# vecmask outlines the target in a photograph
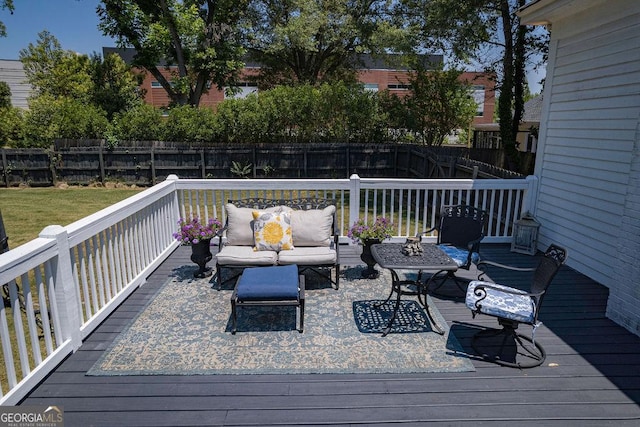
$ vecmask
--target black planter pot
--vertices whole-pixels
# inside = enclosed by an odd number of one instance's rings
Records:
[[[376,262],[371,253],[371,246],[382,242],[378,239],[364,239],[362,243],[363,247],[362,253],[360,256],[361,260],[367,265],[366,269],[362,271],[361,276],[362,278],[373,279],[377,278],[379,276],[379,272],[374,268]]]
[[[196,244],[191,245],[192,251],[191,260],[199,266],[199,270],[194,273],[194,278],[202,278],[207,277],[212,275],[212,269],[206,266],[207,263],[212,260],[213,256],[210,250],[210,243],[211,239],[205,239],[200,241]]]

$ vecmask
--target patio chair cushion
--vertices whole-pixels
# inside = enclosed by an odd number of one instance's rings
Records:
[[[240,266],[253,265],[277,265],[278,253],[275,251],[254,251],[253,246],[231,246],[227,245],[222,247],[216,255],[217,263],[223,265],[236,265]]]
[[[330,247],[320,246],[318,247],[296,247],[292,250],[288,251],[280,251],[278,258],[278,263],[282,265],[294,264],[307,265],[328,265],[336,263],[337,259],[336,251]]]
[[[322,209],[300,210],[293,210],[291,213],[291,222],[293,237],[293,246],[298,247],[302,246],[307,247],[330,246],[331,242],[333,218],[336,207],[332,205]]]
[[[531,324],[535,319],[535,305],[534,301],[526,292],[507,286],[481,281],[473,281],[469,283],[466,296],[466,306],[473,311],[478,311],[485,314]],[[491,286],[491,288],[485,288],[486,293],[486,297],[476,305],[477,301],[484,296],[484,292],[478,292],[482,294],[477,296],[474,292],[476,288],[482,285]],[[516,294],[500,291],[503,290],[518,293]]]
[[[297,300],[299,296],[299,283],[298,268],[294,265],[288,266],[264,267],[249,268],[245,269],[238,281],[236,289],[236,294],[239,301],[267,301],[290,300]]]
[[[469,251],[466,249],[461,249],[457,247],[445,244],[441,244],[437,246],[444,252],[453,260],[454,260],[459,267],[466,265]],[[479,262],[480,257],[477,252],[472,252],[472,262],[475,263]]]
[[[291,218],[289,212],[270,212],[253,210],[254,243],[255,242],[254,250],[259,251],[273,251],[290,250],[294,248],[293,243],[291,225]]]
[[[239,246],[254,246],[253,213],[255,209],[251,208],[240,208],[231,203],[227,203],[225,206],[227,217],[227,227],[226,232],[227,244]],[[280,206],[264,209],[262,211],[271,212],[280,212],[284,209]]]

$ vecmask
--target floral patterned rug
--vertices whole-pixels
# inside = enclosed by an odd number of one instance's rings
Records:
[[[288,374],[309,373],[389,373],[474,371],[473,365],[463,352],[456,338],[449,331],[444,320],[432,303],[431,310],[439,326],[446,329],[443,337],[432,331],[422,307],[409,301],[415,297],[403,297],[401,320],[388,336],[383,337],[375,330],[360,329],[385,323],[384,312],[379,319],[365,319],[371,315],[377,315],[371,304],[385,299],[390,291],[390,274],[385,270],[374,280],[360,278],[361,267],[348,268],[342,272],[339,290],[335,290],[312,274],[307,275],[304,333],[296,332],[296,307],[238,307],[238,331],[236,335],[230,334],[231,324],[230,288],[217,289],[211,287],[211,279],[193,279],[191,270],[186,267],[164,285],[148,305],[114,341],[87,374],[99,376],[132,375]]]

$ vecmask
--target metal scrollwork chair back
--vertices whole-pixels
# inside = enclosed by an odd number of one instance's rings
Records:
[[[441,210],[438,225],[422,233],[422,235],[437,231],[437,245],[457,263],[459,269],[469,270],[472,265],[480,260],[479,254],[481,241],[484,237],[488,221],[488,215],[484,210],[468,205],[444,205]],[[431,292],[437,295],[439,290],[449,279],[453,280],[463,296],[466,292],[467,281],[455,275],[453,271],[435,273],[434,278],[444,273],[442,278],[432,281],[434,286]]]

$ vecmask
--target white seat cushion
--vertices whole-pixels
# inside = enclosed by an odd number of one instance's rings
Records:
[[[295,247],[294,249],[286,251],[280,251],[278,255],[278,264],[283,265],[293,264],[308,265],[320,265],[335,264],[337,257],[336,251],[330,247],[323,246],[321,247]]]
[[[254,251],[253,246],[225,246],[214,256],[216,256],[218,264],[223,265],[277,265],[278,253],[274,251]]]

